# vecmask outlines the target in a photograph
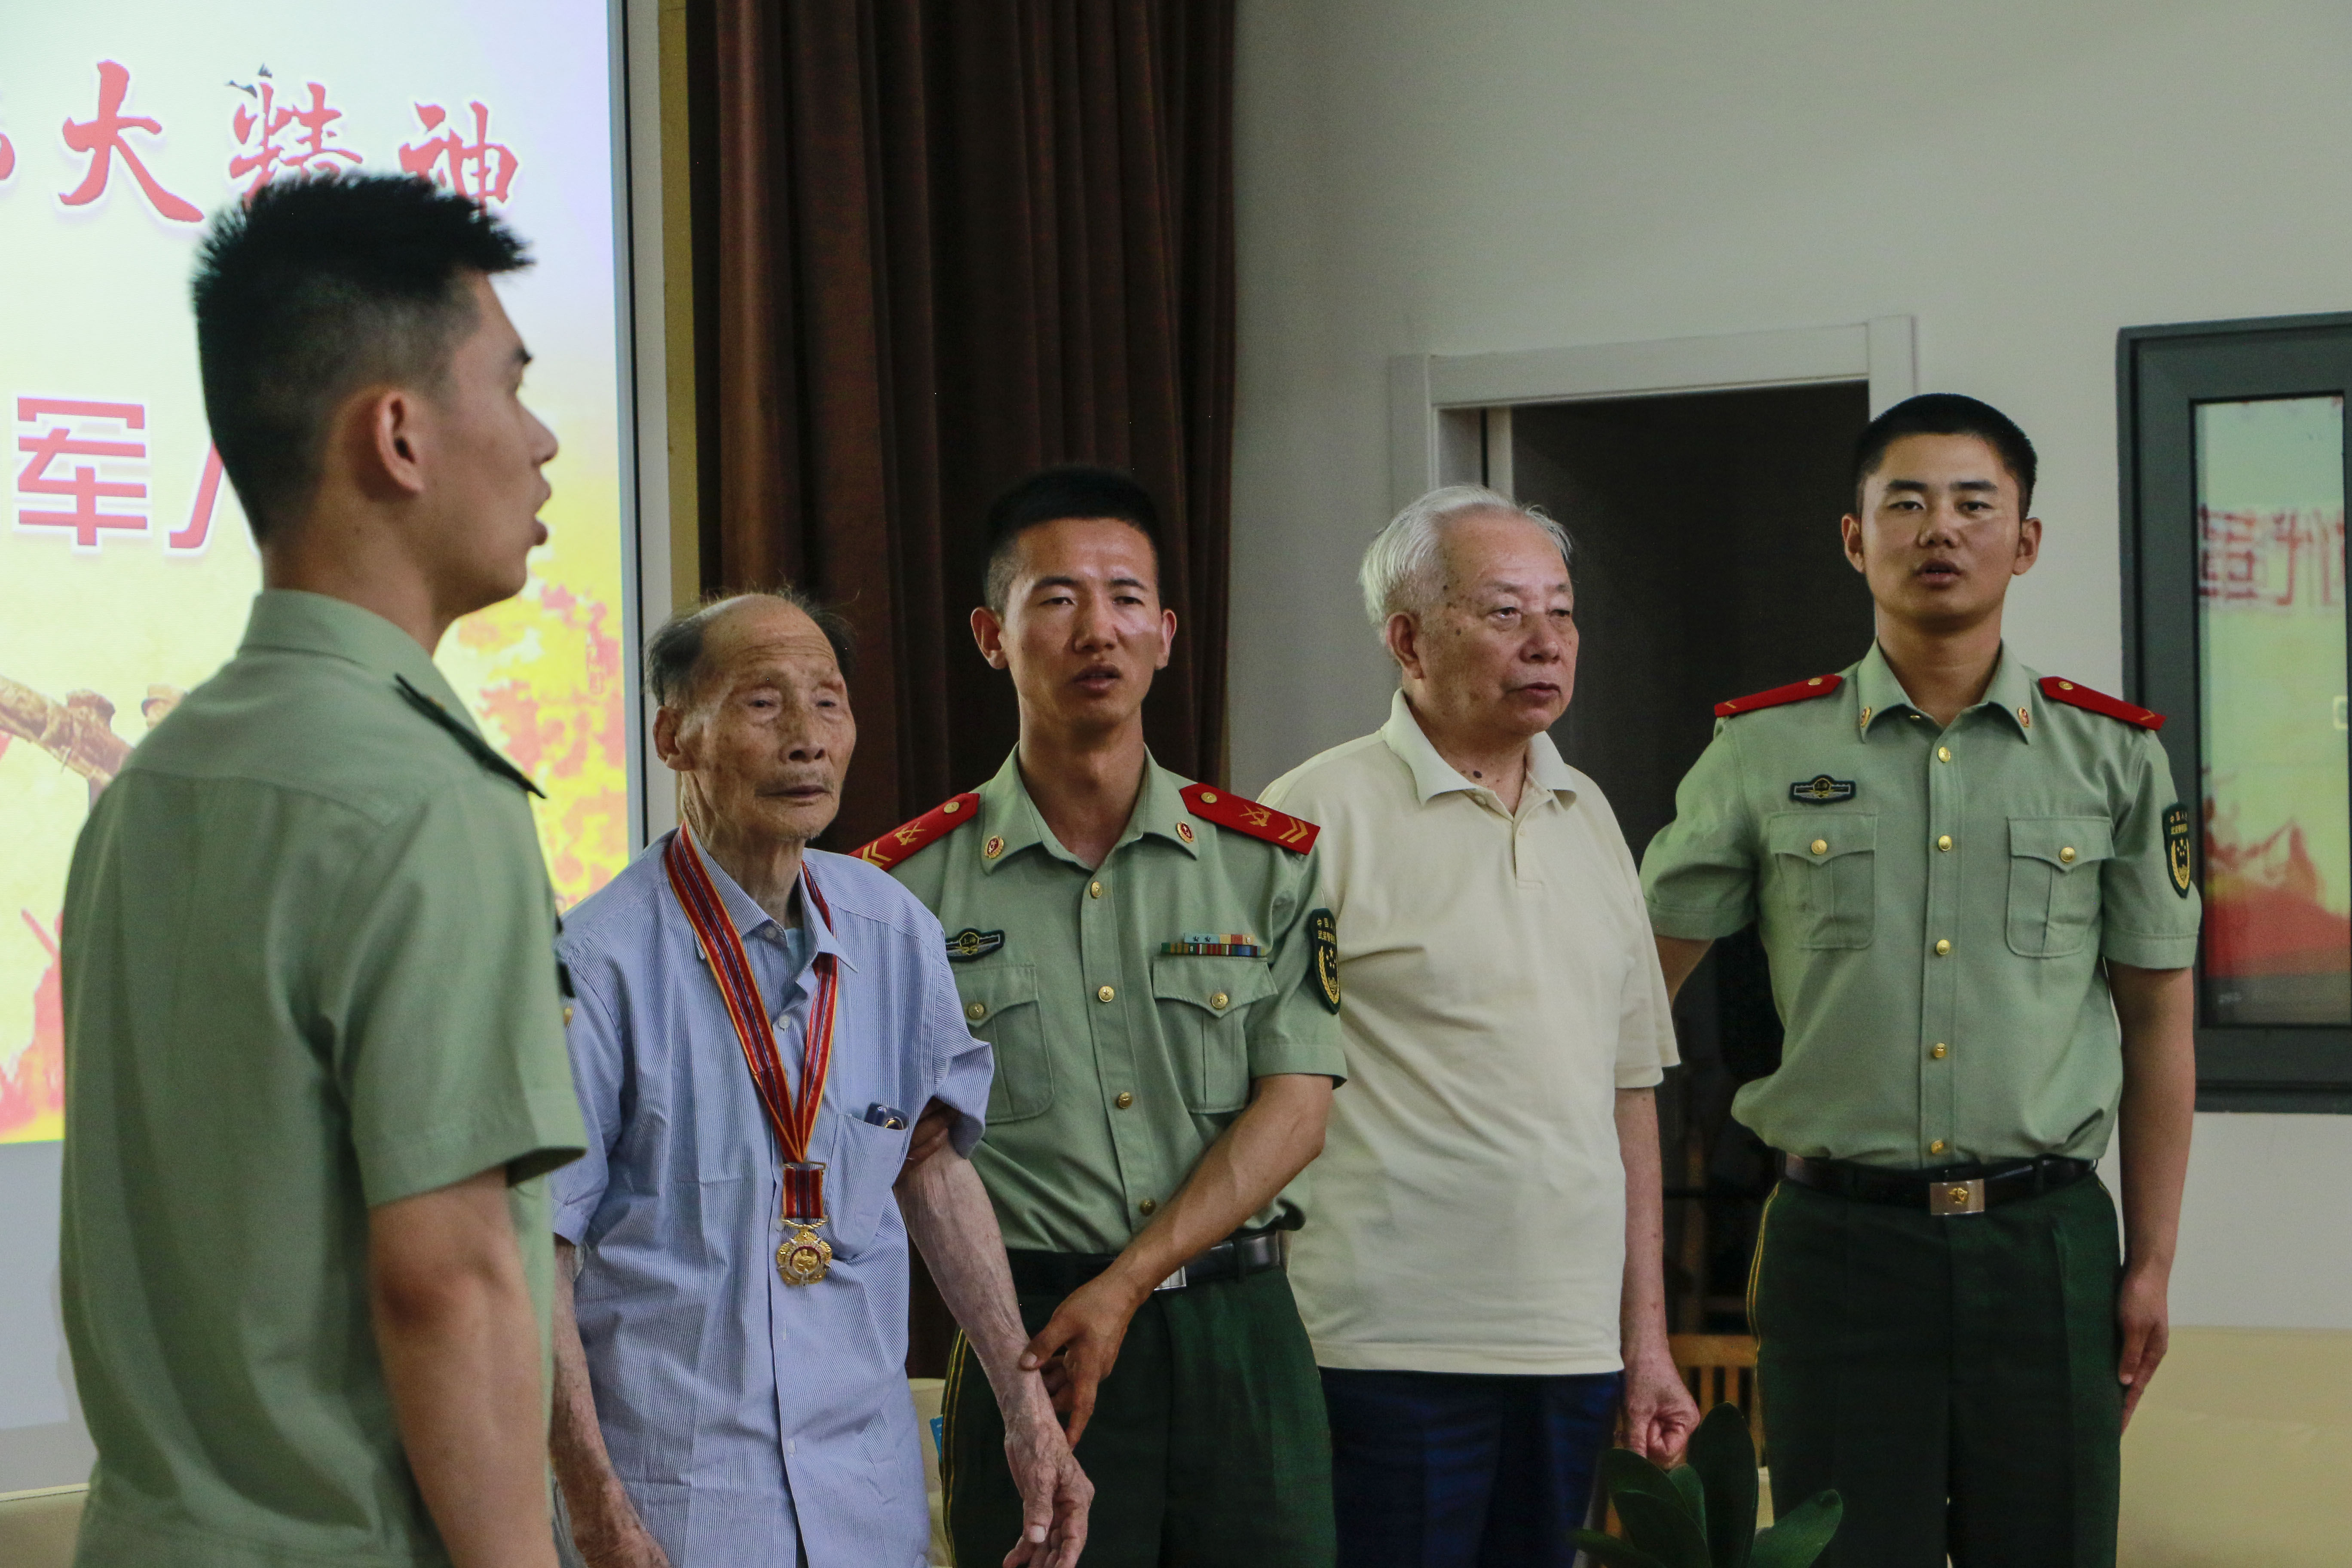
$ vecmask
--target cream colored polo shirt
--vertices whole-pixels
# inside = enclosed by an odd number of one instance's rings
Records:
[[[1547,735],[1534,737],[1518,813],[1442,760],[1399,692],[1381,731],[1318,755],[1268,787],[1264,802],[1322,826],[1318,849],[1338,929],[1348,1082],[1335,1098],[1325,1151],[1300,1179],[1309,1224],[1292,1240],[1291,1279],[1320,1365],[1338,1368],[1548,1375],[1605,1373],[1621,1367],[1619,1308],[1624,1247],[1624,1184],[1613,1121],[1614,1090],[1654,1085],[1678,1054],[1634,862],[1598,786],[1562,761]]]

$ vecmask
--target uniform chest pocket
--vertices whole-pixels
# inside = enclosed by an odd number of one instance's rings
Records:
[[[1772,888],[1779,916],[1791,924],[1801,946],[1811,949],[1858,949],[1869,946],[1874,932],[1874,855],[1877,817],[1871,815],[1816,811],[1781,815],[1767,819],[1766,842],[1773,865]]]
[[[2090,942],[2101,910],[2101,866],[2113,857],[2112,825],[2105,816],[2011,818],[2011,864],[2006,936],[2012,952],[2027,957],[2066,956],[2082,951]]]
[[[986,1116],[992,1126],[1039,1116],[1052,1106],[1055,1089],[1034,964],[971,964],[953,965],[967,1028],[974,1037],[991,1045],[993,1055],[993,1074]]]
[[[1211,1114],[1239,1110],[1248,1101],[1247,1026],[1252,1007],[1273,997],[1276,988],[1268,965],[1259,959],[1161,955],[1152,961],[1152,982],[1162,1035],[1175,1054],[1177,1075],[1189,1110]]]

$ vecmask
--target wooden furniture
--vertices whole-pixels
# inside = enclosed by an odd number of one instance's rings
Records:
[[[1757,1342],[1751,1335],[1678,1334],[1669,1336],[1671,1355],[1703,1415],[1720,1403],[1732,1402],[1747,1419],[1760,1464],[1768,1463],[1762,1409],[1756,1374]]]

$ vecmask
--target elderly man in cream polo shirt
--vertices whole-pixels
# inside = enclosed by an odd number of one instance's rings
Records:
[[[1660,1165],[1654,1087],[1678,1056],[1633,858],[1599,788],[1562,761],[1545,732],[1570,701],[1578,647],[1567,535],[1559,523],[1486,489],[1452,486],[1406,507],[1372,542],[1360,570],[1367,607],[1402,675],[1387,723],[1378,731],[1318,755],[1271,785],[1264,800],[1318,823],[1337,926],[1349,1085],[1334,1100],[1324,1155],[1301,1180],[1309,1225],[1293,1241],[1291,1276],[1320,1367],[1331,1426],[1341,1567],[1572,1563],[1568,1532],[1586,1518],[1597,1457],[1621,1419],[1627,1441],[1663,1461],[1679,1452],[1697,1414],[1669,1359],[1663,1307]]]

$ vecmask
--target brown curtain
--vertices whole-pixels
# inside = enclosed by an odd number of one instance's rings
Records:
[[[1157,757],[1181,773],[1213,778],[1222,772],[1234,320],[1232,156],[1233,0],[708,0],[689,76],[701,85],[696,208],[706,588],[759,586],[789,577],[839,605],[857,630],[859,744],[833,846],[855,846],[993,773],[1016,736],[1013,692],[976,655],[967,626],[984,562],[979,520],[997,491],[1039,465],[1080,459],[1130,468],[1163,508],[1162,595],[1181,622],[1175,659],[1156,681],[1145,721]]]

